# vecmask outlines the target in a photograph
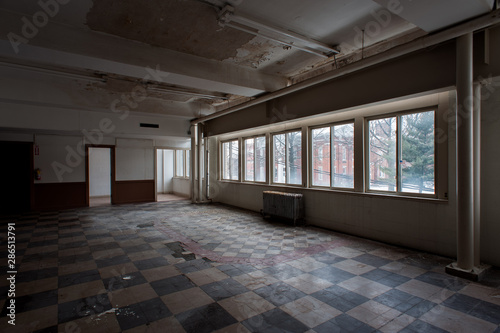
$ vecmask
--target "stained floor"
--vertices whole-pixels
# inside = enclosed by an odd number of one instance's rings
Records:
[[[5,332],[237,332],[488,332],[500,333],[500,270],[493,268],[482,283],[474,283],[444,274],[444,267],[451,259],[394,247],[312,227],[296,227],[262,219],[259,214],[220,205],[193,205],[186,200],[129,205],[100,207],[54,212],[33,213],[2,218],[2,258],[0,273],[7,273],[6,223],[15,223],[17,257],[16,294],[16,327],[7,324],[7,275],[0,276],[0,331]]]

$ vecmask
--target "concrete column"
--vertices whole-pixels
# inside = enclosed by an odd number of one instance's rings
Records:
[[[192,125],[191,130],[191,178],[191,199],[194,204],[196,201],[196,165],[197,167],[196,160],[196,143],[197,137],[198,125]]]
[[[198,124],[197,139],[197,148],[196,152],[197,168],[197,176],[198,196],[198,200],[199,202],[203,202],[205,201],[203,197],[203,188],[202,179],[203,177],[201,167],[199,167],[201,162],[204,157],[203,156],[202,141],[203,143],[203,124]]]
[[[474,264],[474,186],[473,162],[474,160],[473,147],[473,44],[473,37],[472,32],[462,36],[457,39],[457,71],[456,75],[457,97],[457,268],[466,271],[472,271]]]
[[[474,267],[480,267],[480,227],[481,223],[480,214],[481,210],[480,199],[481,183],[480,185],[481,176],[480,178],[481,172],[481,84],[477,82],[474,86],[473,134],[474,156],[473,168],[474,172]]]

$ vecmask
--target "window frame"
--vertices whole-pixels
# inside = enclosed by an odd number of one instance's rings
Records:
[[[185,179],[190,179],[191,177],[190,163],[187,163],[187,159],[186,159],[188,151],[190,154],[191,150],[189,149],[173,149],[174,151],[174,178]],[[178,175],[178,167],[177,162],[178,158],[177,153],[178,151],[182,151],[183,167],[183,175],[181,176]],[[189,169],[189,175],[186,174]]]
[[[333,178],[335,173],[336,167],[334,162],[336,157],[343,153],[343,151],[338,151],[336,146],[333,143],[332,128],[335,126],[340,126],[349,124],[353,124],[353,149],[352,160],[354,160],[355,152],[355,119],[348,119],[336,122],[331,122],[319,125],[311,126],[308,129],[308,143],[309,141],[308,148],[309,152],[308,153],[309,158],[308,167],[309,171],[314,170],[313,165],[313,143],[312,134],[313,130],[321,128],[330,128],[330,186],[313,185],[314,173],[312,172],[308,172],[309,188],[313,189],[317,189],[354,192],[355,190],[355,185],[351,188],[334,186]],[[354,162],[353,164],[353,185],[355,175]]]
[[[302,163],[304,161],[304,157],[303,134],[302,128],[289,129],[291,130],[275,132],[271,132],[269,137],[270,161],[269,165],[272,167],[269,171],[269,183],[272,185],[283,186],[300,187],[307,188],[304,181]],[[289,155],[287,151],[288,138],[286,134],[296,132],[300,133],[301,137],[300,143],[301,147],[301,184],[292,184],[287,182],[290,174],[290,171],[288,167],[289,159]],[[274,156],[275,151],[274,142],[274,136],[278,135],[285,135],[285,144],[284,142],[285,150],[285,183],[274,182],[274,162],[275,161]]]
[[[242,177],[242,182],[249,183],[263,184],[267,184],[268,174],[268,153],[267,155],[268,147],[268,142],[266,134],[261,134],[259,135],[249,136],[241,138],[243,150],[241,155],[243,163],[241,167]],[[265,173],[264,181],[257,181],[255,176],[256,172],[255,163],[255,157],[257,156],[256,151],[256,138],[263,138],[265,143],[264,152],[264,160],[265,158],[264,164],[266,168]],[[246,140],[250,139],[254,139],[254,171],[253,180],[246,180],[247,170],[246,153]]]
[[[242,160],[241,139],[239,138],[232,138],[234,139],[230,139],[222,141],[221,141],[219,146],[220,158],[220,171],[219,169],[220,175],[219,180],[221,181],[234,182],[241,182],[242,170],[241,171],[242,165],[241,167]],[[238,155],[237,159],[238,163],[238,175],[237,179],[225,179],[224,176],[224,144],[231,142],[237,142],[238,144]]]
[[[437,199],[439,194],[438,169],[439,145],[436,139],[436,132],[438,128],[439,105],[432,106],[415,109],[401,111],[382,114],[364,118],[364,159],[363,163],[365,180],[364,183],[364,193],[373,194],[392,195],[404,197],[430,198]],[[401,126],[401,118],[406,115],[421,113],[425,113],[426,112],[434,112],[434,190],[434,194],[407,192],[402,192],[401,163],[399,163],[401,156],[401,147],[402,135],[400,130]],[[396,190],[392,191],[376,190],[370,189],[370,141],[369,122],[375,120],[388,118],[395,117],[396,119]]]

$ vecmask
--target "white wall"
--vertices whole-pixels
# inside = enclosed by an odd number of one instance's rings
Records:
[[[173,193],[177,195],[188,197],[190,197],[191,191],[191,183],[190,179],[180,178],[173,178]]]
[[[101,196],[111,196],[111,171],[110,148],[89,148],[89,193],[90,197]]]
[[[139,180],[154,180],[154,140],[136,139],[116,139],[116,181]]]
[[[173,193],[173,188],[174,166],[174,150],[170,150],[158,149],[157,152],[157,193]]]

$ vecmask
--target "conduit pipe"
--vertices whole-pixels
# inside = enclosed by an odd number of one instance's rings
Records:
[[[192,124],[196,124],[201,123],[224,116],[261,103],[293,93],[330,80],[376,65],[388,60],[394,59],[413,52],[451,40],[475,31],[484,29],[492,25],[500,23],[500,8],[485,15],[441,32],[431,35],[424,36],[417,39],[406,44],[398,46],[383,53],[364,59],[331,72],[326,73],[313,78],[291,86],[265,95],[244,103],[213,114],[202,117],[191,121]]]

